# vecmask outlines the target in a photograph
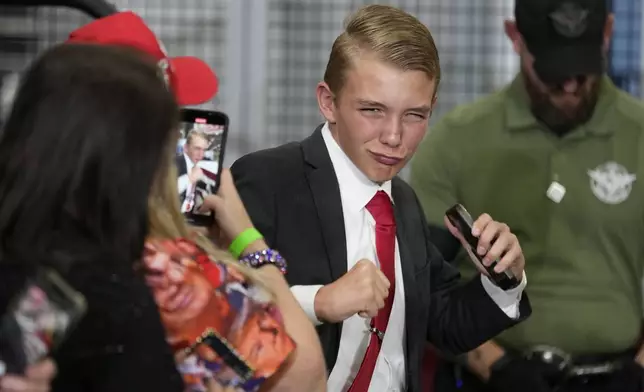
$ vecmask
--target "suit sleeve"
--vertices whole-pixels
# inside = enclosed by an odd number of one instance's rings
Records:
[[[429,258],[431,279],[430,285],[432,293],[430,301],[429,318],[427,326],[427,338],[436,348],[447,354],[458,355],[472,350],[506,330],[527,318],[531,313],[531,308],[527,296],[523,294],[519,304],[518,317],[514,318],[509,317],[499,305],[492,298],[483,285],[482,280],[478,275],[464,284],[459,284],[460,275],[454,266],[444,260],[441,254],[430,240],[430,230],[425,223],[425,233],[427,252]]]
[[[231,171],[237,190],[252,221],[255,227],[265,238],[269,246],[275,246],[275,201],[274,189],[267,174],[268,171],[266,162],[259,162],[251,155],[247,155],[237,160],[231,167]]]
[[[256,228],[265,238],[268,245],[279,250],[276,235],[276,213],[274,188],[276,185],[271,182],[267,174],[268,170],[276,170],[267,168],[267,162],[258,162],[255,156],[248,155],[239,159],[232,165],[231,170],[237,189],[251,219]],[[323,323],[317,317],[315,310],[315,298],[322,285],[291,286],[291,291],[311,322],[316,326]]]
[[[457,183],[459,167],[459,161],[458,142],[454,138],[452,130],[448,124],[448,120],[444,119],[432,128],[417,151],[412,161],[410,179],[410,184],[414,189],[424,210],[426,219],[429,223],[430,234],[435,245],[446,260],[450,261],[454,259],[460,249],[459,243],[444,226],[443,219],[445,211],[459,201],[457,193]]]

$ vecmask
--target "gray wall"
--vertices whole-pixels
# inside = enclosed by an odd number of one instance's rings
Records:
[[[231,130],[226,160],[228,164],[241,155],[254,150],[300,139],[308,135],[321,119],[318,113],[314,93],[316,83],[321,79],[331,44],[341,30],[345,17],[359,6],[376,1],[319,0],[116,0],[116,4],[122,9],[130,9],[139,13],[159,36],[172,55],[193,55],[203,58],[216,69],[221,78],[221,91],[215,101],[205,106],[226,111],[231,117]],[[516,69],[516,61],[502,32],[502,20],[512,12],[513,0],[400,0],[377,2],[395,5],[415,14],[430,27],[439,47],[444,73],[435,120],[458,103],[465,103],[491,91],[511,79]],[[90,20],[74,10],[49,8],[8,13],[0,7],[0,72],[19,71],[40,51],[64,39],[70,31]]]

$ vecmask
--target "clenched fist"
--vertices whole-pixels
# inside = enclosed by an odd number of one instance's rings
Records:
[[[315,309],[316,315],[321,321],[332,323],[342,322],[356,313],[365,318],[375,317],[379,310],[383,308],[390,286],[390,282],[375,264],[371,260],[362,259],[356,263],[354,267],[336,281],[321,288],[315,298]]]
[[[188,176],[190,183],[194,184],[204,178],[204,174],[200,167],[194,166],[191,170]]]

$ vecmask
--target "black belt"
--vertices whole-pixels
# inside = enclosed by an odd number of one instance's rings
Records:
[[[540,368],[547,379],[552,383],[556,384],[561,382],[582,380],[584,381],[598,377],[604,377],[612,375],[622,369],[629,361],[633,361],[637,351],[636,349],[631,349],[623,352],[606,354],[595,354],[574,356],[566,353],[558,348],[549,346],[537,346],[523,353],[526,359]]]

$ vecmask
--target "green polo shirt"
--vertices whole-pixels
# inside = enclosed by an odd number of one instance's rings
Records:
[[[416,154],[412,164],[411,181],[422,203],[429,222],[442,225],[445,210],[456,202],[462,203],[474,217],[487,212],[496,220],[507,223],[518,237],[526,258],[527,289],[533,308],[533,314],[529,319],[498,337],[498,342],[507,347],[526,349],[539,344],[553,345],[572,353],[602,353],[623,350],[635,345],[639,337],[643,311],[641,282],[643,276],[644,252],[644,104],[616,88],[607,77],[602,80],[600,96],[594,115],[589,122],[561,138],[544,129],[531,114],[523,82],[520,76],[506,88],[475,103],[459,107],[444,117],[432,128]],[[476,272],[462,251],[456,261],[464,276],[471,276]],[[546,193],[553,183],[566,192],[560,200]]]

